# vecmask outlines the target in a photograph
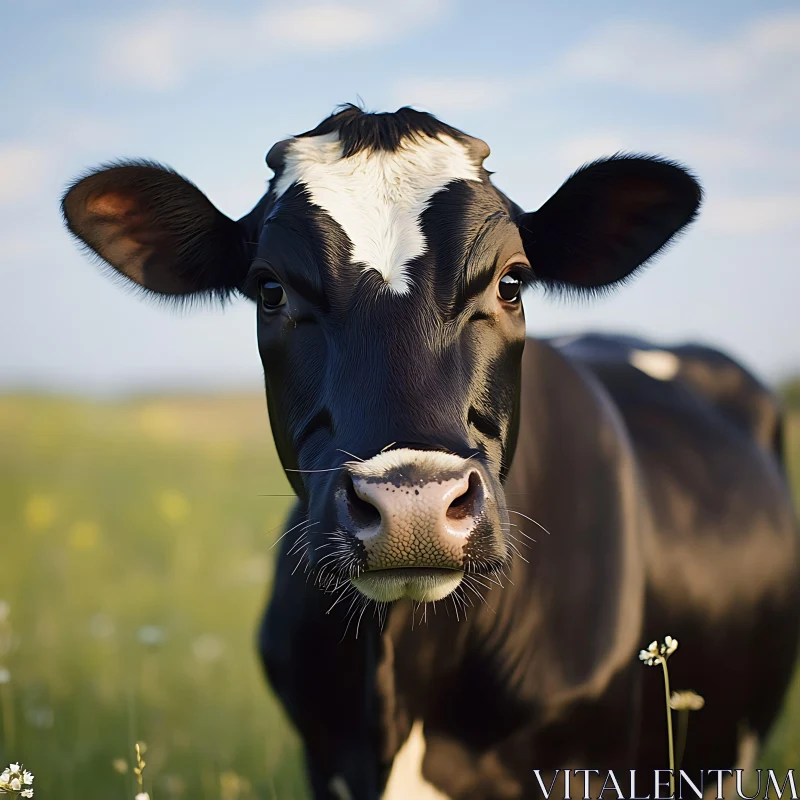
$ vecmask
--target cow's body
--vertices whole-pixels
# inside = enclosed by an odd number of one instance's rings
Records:
[[[273,599],[262,630],[262,654],[273,685],[304,737],[316,795],[335,797],[342,780],[353,798],[379,797],[397,751],[421,738],[413,723],[421,721],[425,744],[424,779],[451,798],[520,798],[536,796],[535,768],[664,769],[666,753],[663,686],[659,670],[651,672],[636,659],[638,648],[651,639],[674,634],[682,645],[670,663],[673,689],[693,689],[706,698],[706,709],[693,715],[684,769],[734,768],[745,734],[762,738],[776,714],[794,662],[798,630],[798,538],[778,450],[781,419],[774,397],[739,366],[716,351],[689,346],[666,351],[633,339],[589,336],[551,342],[528,340],[524,354],[519,444],[505,487],[514,522],[537,541],[516,558],[505,588],[489,583],[466,612],[447,601],[423,615],[407,602],[392,605],[385,623],[370,610],[344,634],[352,609],[336,607],[295,568],[290,533],[278,562]],[[401,769],[417,764],[404,750]],[[298,507],[290,525],[303,518]]]
[[[312,130],[274,145],[266,159],[276,176],[251,213],[234,222],[183,177],[148,161],[114,164],[91,173],[71,186],[61,204],[70,231],[126,279],[164,298],[247,296],[257,303],[257,336],[276,448],[299,502],[284,537],[260,644],[269,678],[303,737],[315,797],[340,800],[532,797],[535,770],[667,767],[661,680],[637,661],[639,647],[668,635],[682,642],[673,664],[673,688],[698,690],[708,702],[693,722],[685,767],[731,768],[743,735],[762,736],[775,716],[794,660],[798,631],[798,540],[780,458],[780,418],[774,399],[741,368],[717,352],[693,346],[658,352],[634,339],[593,336],[550,343],[527,339],[522,286],[589,295],[623,283],[693,221],[703,196],[688,170],[661,157],[616,155],[579,168],[537,211],[525,212],[491,183],[485,143],[414,109],[371,115],[351,105]]]

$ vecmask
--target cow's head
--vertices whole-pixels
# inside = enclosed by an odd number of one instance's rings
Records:
[[[482,164],[489,147],[421,112],[404,108],[393,114],[368,114],[349,106],[309,132],[274,145],[266,160],[276,175],[255,209],[237,223],[220,213],[198,189],[176,173],[147,161],[103,166],[74,184],[63,198],[63,210],[69,230],[123,276],[156,294],[177,297],[243,293],[255,302],[272,429],[283,467],[309,512],[302,539],[311,563],[335,583],[350,580],[369,599],[439,600],[454,590],[467,572],[490,573],[503,567],[512,549],[502,482],[514,455],[525,322],[519,293],[527,283],[591,293],[623,280],[655,254],[696,215],[701,191],[693,178],[678,166],[657,158],[614,156],[578,170],[537,212],[525,213],[495,188]]]

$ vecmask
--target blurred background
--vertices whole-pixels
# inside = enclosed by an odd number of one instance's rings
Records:
[[[541,3],[479,0],[156,2],[0,0],[0,457],[0,761],[24,760],[43,796],[63,799],[133,797],[132,743],[147,742],[145,782],[155,798],[305,798],[296,740],[262,680],[254,652],[254,632],[271,580],[273,544],[291,497],[271,446],[255,341],[255,311],[248,302],[177,312],[113,283],[80,254],[61,227],[58,202],[66,183],[89,167],[121,157],[146,157],[167,163],[198,184],[225,213],[237,218],[256,204],[270,176],[263,157],[274,141],[313,127],[341,102],[362,102],[369,111],[415,105],[490,143],[496,184],[526,209],[535,209],[582,163],[620,150],[662,154],[691,166],[707,189],[705,210],[688,235],[640,277],[615,295],[584,304],[528,295],[525,312],[533,335],[606,328],[642,334],[667,343],[693,338],[720,346],[780,389],[794,413],[789,429],[795,485],[800,485],[800,334],[798,252],[800,241],[800,7],[797,2],[607,2]],[[763,761],[775,769],[800,764],[800,688],[796,687]]]

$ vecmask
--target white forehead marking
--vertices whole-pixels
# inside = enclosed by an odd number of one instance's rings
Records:
[[[392,290],[399,294],[408,293],[411,283],[406,268],[409,262],[425,252],[426,246],[420,218],[432,196],[453,180],[480,181],[480,170],[471,158],[466,146],[449,136],[438,138],[423,137],[416,141],[407,140],[395,151],[363,151],[344,159],[338,133],[296,138],[287,149],[282,173],[274,186],[276,199],[297,181],[307,188],[313,202],[327,212],[342,228],[351,241],[353,260],[379,272]]]
[[[666,381],[674,379],[680,369],[680,360],[676,355],[668,351],[658,350],[645,351],[633,349],[629,355],[629,363],[641,371],[658,380]]]

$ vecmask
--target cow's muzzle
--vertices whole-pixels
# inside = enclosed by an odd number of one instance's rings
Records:
[[[505,556],[500,530],[497,503],[489,487],[488,477],[479,463],[445,452],[399,449],[386,452],[364,462],[351,462],[344,471],[336,493],[336,511],[338,527],[350,535],[359,555],[361,570],[351,581],[361,593],[374,600],[387,602],[407,597],[420,601],[435,601],[443,598],[458,588],[466,571],[485,572],[498,568]]]

